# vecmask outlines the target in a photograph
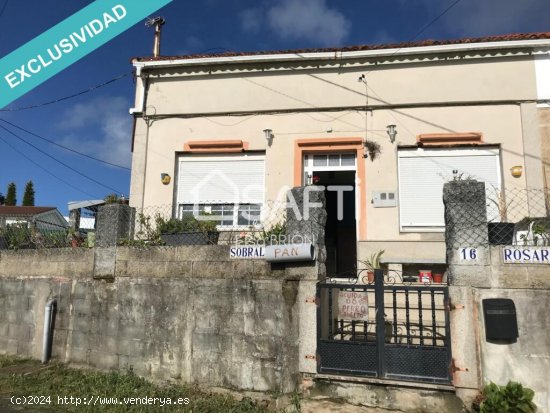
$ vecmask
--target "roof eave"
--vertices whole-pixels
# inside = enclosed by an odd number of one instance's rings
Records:
[[[399,56],[442,53],[509,49],[534,48],[550,48],[550,39],[534,39],[532,40],[520,40],[474,43],[469,43],[411,47],[350,51],[342,51],[299,53],[284,53],[278,54],[231,56],[165,60],[143,61],[136,58],[132,59],[133,65],[141,70],[148,68],[163,68],[177,66],[192,66],[224,64],[253,63],[287,61],[352,59]]]

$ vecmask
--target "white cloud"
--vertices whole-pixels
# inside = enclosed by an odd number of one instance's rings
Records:
[[[258,32],[264,27],[280,38],[294,40],[306,40],[322,46],[339,46],[349,34],[351,29],[351,23],[339,10],[329,7],[326,0],[277,0],[274,4],[261,6],[244,10],[240,14],[241,26],[244,31],[254,33]]]
[[[193,35],[191,35],[184,39],[181,45],[181,49],[176,52],[176,55],[185,55],[197,53],[204,47],[204,42],[199,38]]]
[[[282,0],[267,11],[267,17],[269,25],[273,31],[283,38],[294,39],[304,39],[312,41],[316,41],[323,45],[339,45],[349,34],[351,27],[350,21],[341,13],[337,10],[329,8],[325,0]]]
[[[386,30],[379,30],[369,39],[369,43],[374,44],[387,44],[398,43],[398,40],[387,32]]]
[[[131,163],[131,147],[132,121],[128,113],[129,103],[124,97],[97,97],[85,103],[80,103],[65,111],[62,116],[62,121],[57,125],[60,130],[67,133],[62,143],[67,146],[109,162],[129,167]]]
[[[250,32],[254,33],[258,32],[261,26],[263,18],[262,10],[258,8],[253,8],[249,9],[246,9],[239,13],[239,17],[241,21],[241,26],[245,32]]]

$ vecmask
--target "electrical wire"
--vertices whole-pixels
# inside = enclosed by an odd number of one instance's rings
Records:
[[[123,192],[104,184],[97,180],[79,171],[67,164],[59,160],[53,156],[49,154],[33,144],[29,142],[12,131],[1,125],[0,124],[0,128],[6,131],[10,134],[32,147],[39,152],[81,176],[99,185],[116,193],[121,193]]]
[[[11,126],[24,132],[56,146],[84,157],[115,167],[129,171],[132,169],[130,168],[109,162],[92,156],[78,151],[69,147],[67,147],[37,134],[17,125],[9,121],[0,118],[0,121],[10,125]]]
[[[20,151],[1,136],[0,137],[0,141],[7,145],[9,147],[21,156],[42,170],[49,175],[53,177],[64,184],[89,197],[93,199],[99,198],[97,196],[89,193],[69,183],[58,176],[54,174],[47,169],[36,162],[29,157],[27,155]]]
[[[406,43],[413,41],[416,39],[438,20],[442,17],[463,0],[455,0],[444,10],[438,15],[429,22],[422,27],[415,35],[408,39]],[[388,58],[393,56],[400,51],[404,47],[400,47],[393,52],[393,53],[388,56]],[[372,72],[375,69],[371,69],[365,73],[365,76]]]
[[[456,0],[451,4],[443,11],[437,16],[419,30],[409,41],[409,42],[414,40],[430,27],[433,24],[442,17],[453,8],[462,0]]]
[[[304,100],[285,93],[258,82],[245,78],[241,79],[256,85],[265,89],[283,96],[295,101],[306,105],[319,110],[322,111],[323,109],[311,103]],[[354,124],[341,119],[340,120],[341,116],[337,118],[324,114],[333,121],[338,121],[340,122],[356,128],[360,128],[360,126]]]
[[[132,72],[127,72],[100,84],[91,87],[71,95],[70,95],[50,101],[38,104],[23,107],[6,109],[0,109],[0,112],[10,112],[19,111],[38,108],[46,106],[60,102],[80,96],[98,89],[108,85],[126,77],[132,74]]]
[[[235,126],[239,124],[249,120],[259,115],[257,114],[253,114],[246,118],[232,124],[227,124],[220,122],[214,120],[209,117],[203,117],[203,119],[215,124],[226,127],[230,127]]]

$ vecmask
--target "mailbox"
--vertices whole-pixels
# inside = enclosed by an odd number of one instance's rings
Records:
[[[496,299],[485,299],[482,301],[485,324],[486,339],[489,341],[493,340],[504,341],[514,341],[519,337],[515,303],[510,299]]]
[[[303,244],[292,244],[272,245],[265,247],[265,258],[267,262],[286,262],[311,261],[315,260],[315,247],[310,243],[305,243]]]

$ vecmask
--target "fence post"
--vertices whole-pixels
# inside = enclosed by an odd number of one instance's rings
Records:
[[[326,267],[325,226],[327,218],[326,207],[326,201],[323,187],[313,186],[292,188],[287,194],[287,214],[286,229],[287,241],[296,243],[296,240],[310,241],[314,244],[316,251],[316,259],[318,266],[318,274],[319,278],[323,278],[326,274]]]
[[[445,207],[445,236],[447,256],[449,289],[448,294],[449,300],[446,304],[448,308],[452,359],[450,369],[457,394],[463,401],[471,402],[481,386],[481,382],[478,347],[479,341],[477,326],[479,322],[473,285],[489,286],[491,273],[488,243],[489,243],[487,220],[486,192],[484,183],[471,180],[457,180],[445,184],[443,190],[443,199]]]
[[[326,268],[325,227],[327,215],[325,207],[326,203],[324,191],[320,187],[309,186],[293,188],[287,194],[286,217],[286,230],[287,242],[297,241],[306,237],[315,245],[316,255],[316,262],[297,263],[286,266],[287,275],[292,274],[300,277],[297,300],[299,319],[298,331],[299,347],[297,362],[299,372],[313,374],[317,373],[318,363],[317,333],[318,313],[317,300],[310,300],[318,295],[317,286],[318,280],[326,277]]]
[[[445,237],[447,253],[447,264],[455,263],[461,257],[457,257],[459,248],[469,248],[486,247],[488,243],[487,213],[485,183],[471,180],[459,180],[446,183],[443,189],[443,200],[445,207]]]
[[[129,239],[133,238],[135,218],[135,209],[125,204],[108,204],[103,206],[99,207],[97,215],[96,236],[96,246],[101,247],[107,247],[116,246],[119,241],[123,239]]]
[[[385,307],[384,298],[384,271],[380,269],[374,270],[375,286],[376,330],[377,358],[378,357],[378,378],[384,378],[386,373],[385,364],[385,339],[386,329],[384,307]]]

